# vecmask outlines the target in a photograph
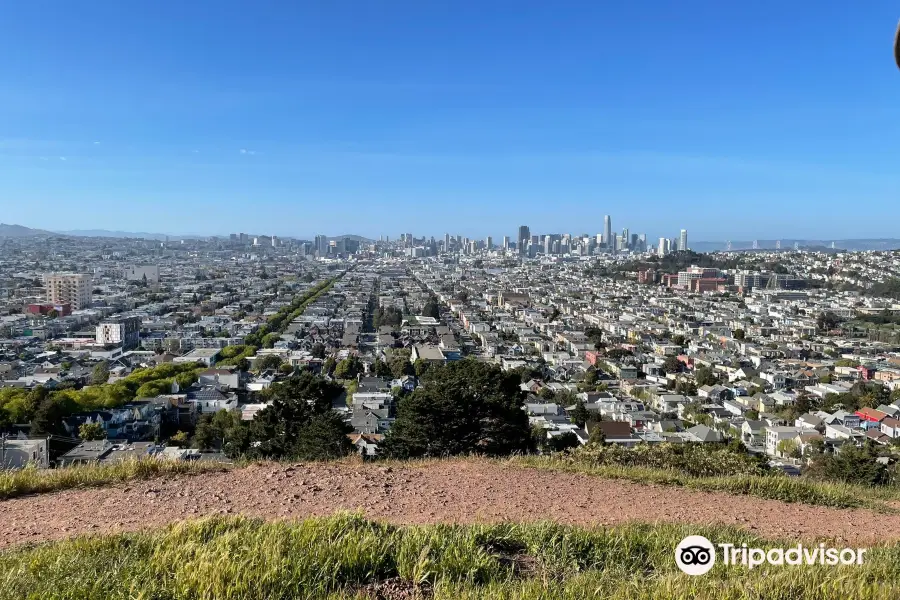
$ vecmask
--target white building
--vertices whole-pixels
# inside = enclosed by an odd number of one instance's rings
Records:
[[[137,317],[119,317],[119,318],[104,320],[96,327],[96,343],[99,345],[121,345],[125,350],[137,347],[140,342],[140,319]]]
[[[133,266],[125,269],[124,273],[126,281],[138,282],[142,282],[146,280],[147,286],[154,290],[158,290],[160,278],[158,265],[146,265],[144,266]]]

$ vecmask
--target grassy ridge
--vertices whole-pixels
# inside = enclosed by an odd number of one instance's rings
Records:
[[[0,600],[16,598],[149,598],[186,599],[363,598],[366,585],[395,578],[433,592],[435,598],[506,598],[524,600],[543,598],[752,599],[818,600],[855,598],[890,599],[900,597],[900,545],[870,549],[864,566],[818,566],[757,568],[751,571],[717,564],[708,575],[693,578],[679,573],[674,562],[674,547],[687,534],[703,534],[715,542],[743,543],[766,548],[792,545],[761,540],[736,529],[721,527],[696,528],[673,525],[633,525],[611,528],[586,529],[549,524],[450,525],[415,527],[396,527],[349,515],[290,523],[269,523],[237,517],[188,522],[153,532],[78,539],[0,554]]]
[[[893,487],[878,488],[832,482],[823,482],[777,474],[767,475],[751,475],[693,476],[671,470],[633,466],[599,465],[546,456],[522,456],[508,459],[503,463],[515,466],[585,474],[615,479],[622,479],[638,483],[678,486],[698,490],[752,496],[767,499],[838,508],[867,508],[881,512],[894,513],[899,511],[884,502],[900,500],[900,491]]]
[[[131,480],[147,479],[164,475],[194,474],[224,470],[228,467],[218,463],[131,458],[117,463],[98,465],[79,465],[56,469],[39,469],[32,467],[13,470],[0,470],[0,500],[31,494],[54,492],[72,488],[95,487]]]

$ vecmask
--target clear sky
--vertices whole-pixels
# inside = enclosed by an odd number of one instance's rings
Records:
[[[375,1],[87,0],[5,2],[0,34],[0,221],[55,230],[98,228],[169,233],[386,234],[514,235],[518,224],[529,224],[533,232],[598,233],[604,213],[612,214],[614,229],[673,236],[686,227],[692,239],[900,237],[900,73],[893,64],[891,46],[900,6],[889,0],[757,0],[739,3],[719,0],[545,1]]]

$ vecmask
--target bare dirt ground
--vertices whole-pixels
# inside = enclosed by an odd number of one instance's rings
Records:
[[[357,510],[369,517],[400,524],[549,520],[576,525],[613,525],[631,521],[737,525],[763,536],[792,540],[828,537],[853,545],[864,546],[900,538],[897,528],[876,527],[885,517],[863,509],[844,510],[620,481],[582,475],[520,468],[475,460],[451,460],[404,468],[367,465],[339,464],[258,465],[226,472],[141,481],[100,488],[76,490],[18,498],[0,502],[0,548],[93,533],[132,531],[210,515],[238,514],[269,519],[285,519],[330,515],[339,510]]]

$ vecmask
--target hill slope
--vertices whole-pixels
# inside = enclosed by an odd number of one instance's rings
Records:
[[[763,536],[808,539],[833,536],[853,545],[900,539],[900,532],[893,528],[860,528],[858,524],[897,518],[865,509],[838,509],[613,480],[588,475],[519,468],[485,460],[462,459],[423,463],[419,466],[393,467],[343,464],[257,465],[225,472],[133,482],[103,488],[75,490],[0,501],[5,518],[0,521],[0,548],[30,542],[61,539],[77,534],[137,530],[205,516],[237,514],[272,519],[333,515],[336,510],[360,511],[366,516],[400,524],[458,523],[550,520],[573,525],[615,525],[635,521],[663,521],[702,525],[717,524],[737,526]]]

